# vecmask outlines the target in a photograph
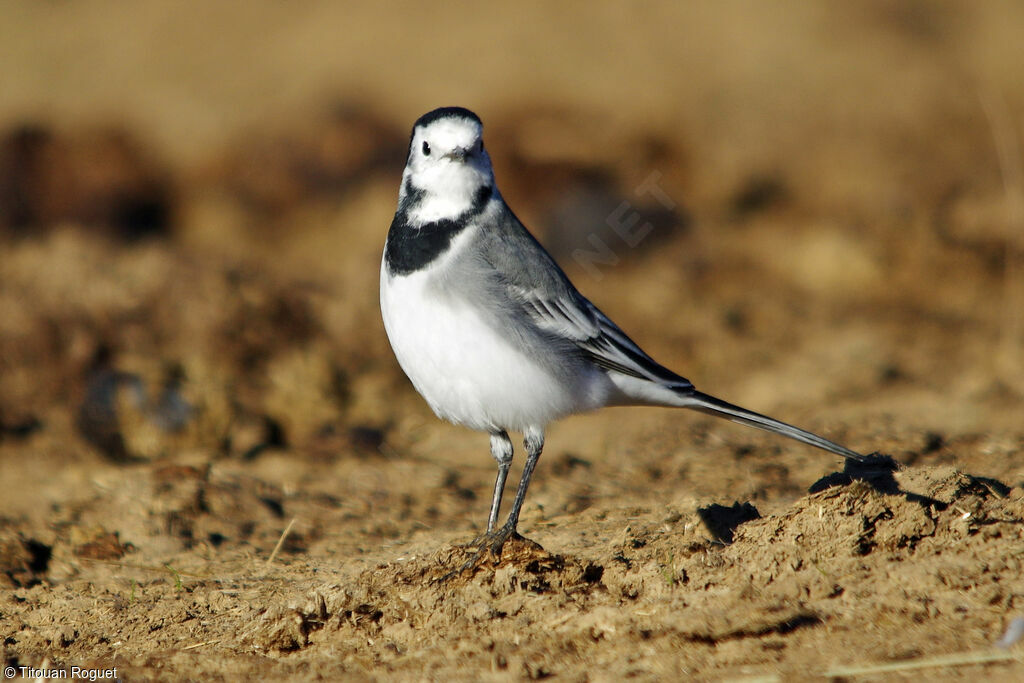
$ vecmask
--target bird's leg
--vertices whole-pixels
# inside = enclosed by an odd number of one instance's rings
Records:
[[[492,457],[497,461],[498,469],[490,510],[487,528],[487,534],[491,534],[494,530],[499,513],[507,477],[513,457],[513,445],[508,435],[505,431],[491,434],[490,444]]]
[[[499,558],[507,541],[514,538],[524,540],[526,545],[539,549],[538,544],[519,538],[516,529],[520,513],[531,476],[542,451],[544,440],[543,430],[531,429],[524,434],[524,444],[528,455],[512,508],[506,523],[499,528],[495,529],[496,520],[499,512],[502,495],[513,455],[513,447],[506,431],[491,434],[491,449],[499,467],[486,534],[473,543],[479,544],[477,552],[459,568],[450,572],[438,580],[443,582],[466,571],[472,570],[489,556]]]
[[[508,519],[504,525],[496,531],[487,535],[493,553],[499,554],[506,541],[517,536],[517,527],[521,510],[532,475],[541,454],[544,443],[544,435],[542,430],[535,428],[530,428],[524,434],[524,444],[527,456],[523,471]]]

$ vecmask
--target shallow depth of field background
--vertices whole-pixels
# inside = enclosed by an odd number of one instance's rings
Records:
[[[759,3],[399,3],[261,2],[3,3],[0,12],[0,632],[11,665],[113,665],[134,676],[588,676],[597,662],[616,676],[819,674],[840,665],[986,650],[1024,609],[1022,510],[1024,459],[1024,6],[1013,2],[881,2],[771,6]],[[524,513],[522,531],[552,553],[549,564],[510,565],[455,586],[429,584],[446,548],[469,539],[484,525],[494,472],[485,437],[437,421],[397,368],[380,323],[376,294],[380,254],[395,205],[410,125],[420,114],[445,104],[466,106],[480,114],[502,194],[585,293],[658,359],[710,393],[811,429],[860,451],[888,453],[907,468],[898,487],[819,491],[814,483],[842,467],[830,455],[710,418],[661,409],[615,409],[553,425]],[[752,504],[764,519],[723,536],[706,525],[708,505]],[[1011,675],[1019,662],[989,664],[984,675]],[[947,677],[980,675],[964,663],[940,670]],[[793,556],[761,558],[784,537]]]

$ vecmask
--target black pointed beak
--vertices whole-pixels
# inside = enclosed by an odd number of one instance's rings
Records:
[[[461,162],[464,162],[466,158],[469,154],[470,150],[461,148],[457,148],[445,155],[445,159],[446,158]]]

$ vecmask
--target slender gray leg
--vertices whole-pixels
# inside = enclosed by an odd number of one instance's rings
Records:
[[[482,542],[476,554],[458,569],[451,572],[440,580],[444,581],[465,571],[474,569],[488,556],[500,558],[506,542],[512,539],[541,548],[536,544],[521,538],[516,532],[519,517],[531,476],[542,451],[544,440],[543,429],[531,428],[524,435],[524,444],[528,455],[508,520],[500,529],[494,529],[500,508],[502,496],[513,454],[513,446],[505,430],[491,434],[491,447],[492,455],[498,463],[498,473],[489,517],[487,534],[481,539]]]
[[[527,457],[510,514],[502,530],[514,534],[517,528],[519,517],[532,474],[543,449],[544,441],[544,435],[542,429],[532,428],[526,431],[524,435],[524,444]]]
[[[491,434],[490,444],[492,457],[498,462],[498,471],[493,494],[487,529],[488,535],[494,530],[499,513],[507,477],[513,457],[513,444],[505,430],[500,432]]]

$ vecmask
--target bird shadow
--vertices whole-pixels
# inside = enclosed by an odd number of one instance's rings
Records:
[[[876,453],[866,457],[864,461],[846,460],[843,471],[831,473],[821,478],[810,487],[809,493],[816,493],[831,488],[849,485],[855,481],[863,481],[879,492],[887,494],[895,494],[904,493],[910,499],[925,505],[946,505],[939,501],[915,494],[902,491],[893,474],[901,467],[891,456]],[[697,513],[706,528],[717,542],[725,544],[732,543],[736,529],[745,522],[758,519],[762,516],[751,502],[734,502],[732,506],[713,504],[706,507],[698,508]]]
[[[895,473],[906,468],[890,456],[876,452],[868,456],[862,462],[847,460],[843,470],[826,475],[810,486],[809,493],[816,493],[838,486],[846,486],[857,481],[864,482],[880,493],[888,495],[903,495],[907,501],[916,503],[924,507],[931,507],[941,511],[946,509],[950,503],[931,496],[910,492],[902,488],[896,478]],[[968,475],[971,486],[978,485],[1000,497],[1007,495],[1011,489],[999,480]]]
[[[762,516],[754,505],[749,502],[740,503],[735,501],[731,507],[718,504],[713,504],[706,507],[698,508],[697,513],[705,527],[715,540],[724,544],[732,543],[735,531],[740,525],[746,522],[758,519]]]
[[[902,495],[909,502],[940,511],[947,509],[951,502],[931,496],[904,490],[895,475],[905,467],[890,456],[875,452],[861,461],[847,460],[842,471],[833,472],[821,478],[809,487],[808,493],[813,494],[832,488],[848,486],[856,482],[863,482],[879,493],[886,495]],[[735,502],[731,507],[715,504],[697,509],[698,515],[706,528],[718,543],[728,544],[733,541],[736,529],[744,523],[760,518],[760,512],[749,502]],[[993,494],[1003,498],[1011,489],[1005,484],[994,479],[967,475],[966,485],[970,488],[976,488],[984,495]]]
[[[869,455],[862,461],[846,460],[843,470],[839,472],[833,472],[821,478],[809,487],[808,492],[813,494],[838,486],[845,486],[857,481],[865,482],[880,493],[893,495],[903,493],[893,474],[901,469],[901,465],[893,457],[876,452]]]

